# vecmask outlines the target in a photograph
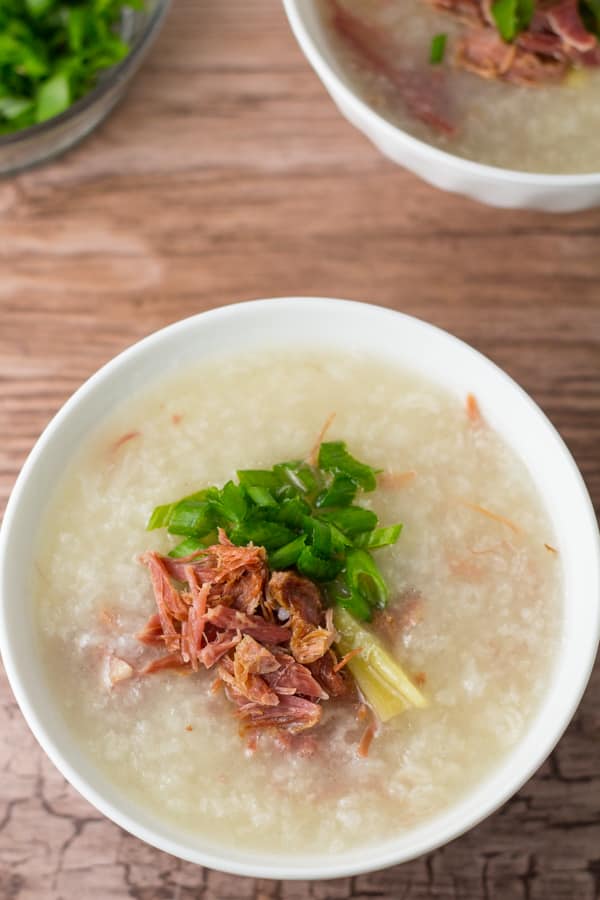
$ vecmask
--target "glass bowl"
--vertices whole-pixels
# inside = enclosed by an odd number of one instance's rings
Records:
[[[94,88],[74,103],[63,113],[37,125],[0,137],[0,175],[5,175],[43,162],[63,152],[89,134],[106,116],[121,98],[161,27],[170,4],[170,0],[146,0],[146,8],[141,11],[128,8],[124,10],[120,31],[121,36],[131,48],[127,56],[117,64],[101,74]]]

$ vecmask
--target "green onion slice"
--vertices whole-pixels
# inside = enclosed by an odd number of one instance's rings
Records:
[[[438,64],[442,62],[444,58],[447,39],[447,35],[444,33],[436,34],[432,39],[430,49],[430,55],[429,60],[431,64]]]

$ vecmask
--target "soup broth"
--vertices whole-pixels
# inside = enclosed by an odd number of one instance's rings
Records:
[[[172,375],[123,402],[86,442],[58,486],[42,523],[35,588],[41,641],[51,689],[80,747],[119,789],[163,819],[189,833],[246,849],[332,852],[387,839],[435,815],[474,788],[518,742],[543,695],[560,626],[560,563],[547,514],[524,465],[487,425],[468,416],[464,402],[418,376],[372,360],[334,353],[268,352]],[[235,477],[235,469],[269,467],[283,459],[305,457],[332,411],[331,439],[345,440],[351,452],[382,470],[379,489],[360,500],[378,513],[381,523],[404,522],[399,543],[378,551],[378,561],[391,587],[389,647],[421,686],[429,706],[410,710],[380,727],[366,759],[356,753],[364,725],[356,720],[354,706],[328,701],[321,724],[313,732],[317,748],[311,756],[282,747],[265,735],[254,751],[246,745],[226,697],[209,689],[215,675],[205,671],[184,676],[171,671],[106,684],[106,655],[113,653],[139,671],[148,652],[134,637],[154,610],[151,582],[136,556],[148,548],[166,552],[177,540],[144,528],[154,506]]]
[[[458,156],[481,163],[528,172],[566,174],[594,173],[600,169],[600,105],[596,100],[600,85],[600,68],[587,68],[574,71],[558,84],[527,86],[487,79],[452,66],[453,47],[465,26],[447,14],[434,9],[424,0],[336,0],[345,9],[379,31],[396,44],[403,67],[415,77],[432,78],[442,87],[447,101],[443,110],[444,118],[456,127],[453,134],[444,134],[412,115],[387,80],[338,34],[332,25],[332,0],[318,0],[323,19],[327,24],[330,44],[345,78],[362,99],[393,124],[422,140]],[[433,37],[447,34],[446,52],[442,64],[432,66],[429,62]]]

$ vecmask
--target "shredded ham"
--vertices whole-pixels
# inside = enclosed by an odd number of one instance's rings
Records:
[[[277,706],[266,707],[255,703],[249,703],[239,707],[238,715],[246,726],[259,729],[266,728],[274,728],[288,731],[292,734],[297,734],[318,724],[322,715],[322,707],[316,703],[298,696],[281,696]]]
[[[343,670],[334,671],[338,660],[334,651],[331,649],[325,655],[308,666],[311,673],[328,694],[332,698],[338,698],[349,695],[353,688],[353,682],[349,680]]]
[[[172,669],[189,672],[216,667],[217,677],[211,691],[224,687],[227,697],[236,708],[243,729],[267,729],[278,734],[294,735],[319,723],[322,713],[321,702],[347,694],[349,683],[331,646],[336,637],[331,610],[324,611],[319,590],[315,584],[291,572],[276,572],[269,578],[264,547],[235,547],[221,530],[218,543],[180,560],[149,552],[139,559],[149,570],[157,609],[137,636],[140,642],[150,647],[161,646],[167,653],[146,663],[140,674],[145,675]]]
[[[177,590],[173,586],[170,581],[164,559],[154,552],[148,552],[142,556],[141,561],[148,566],[151,578],[161,626],[166,647],[170,651],[178,650],[180,645],[180,639],[175,623],[187,619],[188,607]]]
[[[528,28],[518,33],[512,43],[503,42],[492,13],[492,0],[426,0],[434,6],[452,15],[468,27],[461,33],[455,46],[454,59],[455,64],[484,78],[505,80],[512,83],[533,86],[561,81],[573,65],[596,66],[600,65],[600,46],[596,36],[587,30],[581,17],[578,0],[547,0],[537,5]]]
[[[278,669],[266,675],[265,679],[277,694],[284,695],[300,694],[312,699],[328,699],[328,693],[312,674],[310,669],[294,660],[290,654],[280,650],[274,650],[278,664]]]
[[[156,613],[151,615],[144,627],[136,636],[138,641],[147,645],[164,645],[164,636],[160,616]]]
[[[144,675],[151,674],[169,669],[179,669],[183,667],[184,663],[181,655],[178,651],[170,654],[160,657],[151,661],[141,670],[141,674]]]
[[[208,642],[204,648],[200,651],[199,660],[207,669],[212,667],[222,658],[226,655],[240,642],[242,637],[240,632],[224,631],[218,633],[214,640]]]
[[[578,0],[560,0],[547,9],[548,22],[553,31],[564,41],[567,46],[572,47],[581,53],[585,53],[594,49],[597,44],[597,38],[585,28],[580,14]]]

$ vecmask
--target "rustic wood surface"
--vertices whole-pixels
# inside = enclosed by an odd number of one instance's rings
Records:
[[[562,217],[487,209],[430,188],[388,162],[341,119],[294,43],[277,0],[178,0],[151,55],[121,106],[91,138],[55,163],[0,183],[0,499],[2,506],[29,449],[54,412],[82,381],[118,351],[164,324],[210,307],[255,297],[291,294],[335,295],[365,300],[413,313],[462,336],[507,369],[540,403],[564,436],[584,474],[597,509],[600,505],[600,210]],[[467,900],[592,900],[600,897],[600,678],[597,670],[578,713],[550,760],[498,813],[452,844],[412,863],[368,875],[331,882],[274,883],[227,876],[181,862],[142,844],[103,818],[68,786],[33,741],[4,678],[0,684],[0,900],[197,900],[302,900],[463,898]]]

